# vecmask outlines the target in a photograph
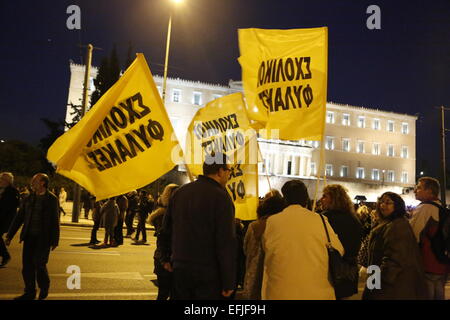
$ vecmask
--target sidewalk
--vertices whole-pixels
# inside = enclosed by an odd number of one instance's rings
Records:
[[[78,222],[72,222],[72,215],[73,201],[67,201],[63,206],[64,210],[66,214],[65,216],[61,211],[60,218],[60,225],[67,226],[75,226],[92,228],[94,226],[94,222],[92,219],[92,209],[89,213],[89,219],[84,218],[84,209],[81,209],[80,216],[79,214]],[[154,230],[154,227],[147,223],[146,224],[146,230]],[[133,226],[136,230],[138,221],[136,216],[133,223]],[[123,229],[126,229],[125,222]]]

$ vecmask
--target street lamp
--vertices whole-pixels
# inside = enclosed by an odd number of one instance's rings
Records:
[[[166,87],[167,77],[168,66],[169,52],[171,35],[172,15],[172,7],[170,10],[170,14],[169,19],[167,36],[166,45],[165,65],[164,66],[164,76],[163,80],[162,97],[163,103],[165,104]],[[175,4],[179,4],[184,0],[169,0]]]

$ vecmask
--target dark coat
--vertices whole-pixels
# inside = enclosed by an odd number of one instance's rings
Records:
[[[60,232],[59,223],[59,199],[52,193],[47,191],[44,198],[42,217],[42,234],[41,234],[43,242],[49,246],[57,246],[59,242],[59,236]],[[9,229],[7,237],[11,240],[23,223],[23,227],[20,236],[20,242],[24,241],[28,232],[35,199],[35,194],[33,193],[23,201],[16,216]]]
[[[174,268],[178,266],[200,266],[219,276],[224,290],[236,289],[236,241],[234,205],[226,190],[217,181],[205,176],[200,176],[197,180],[181,187],[173,194],[163,221],[163,225],[159,238],[162,257],[163,262],[172,261]]]
[[[390,221],[383,221],[371,232],[368,247],[368,265],[375,265],[380,267],[381,271],[381,289],[375,289],[369,290],[366,285],[363,295],[363,299],[368,300],[390,300],[401,299],[405,300],[426,299],[425,280],[423,267],[419,249],[411,227],[408,221],[405,218],[401,217]]]
[[[351,214],[335,210],[330,210],[323,213],[327,218],[334,231],[338,236],[344,248],[344,254],[343,258],[350,264],[357,266],[357,256],[361,246],[363,232],[363,228],[357,217]],[[356,275],[356,281],[343,283],[337,288],[335,288],[337,298],[341,298],[348,297],[358,292],[358,278]],[[357,270],[356,266],[354,270]]]
[[[7,186],[4,190],[0,197],[0,235],[7,232],[17,212],[17,209],[20,203],[20,196],[18,190],[12,186]]]

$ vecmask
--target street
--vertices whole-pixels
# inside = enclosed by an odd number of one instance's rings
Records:
[[[156,277],[153,273],[153,255],[156,245],[156,240],[152,230],[147,230],[147,245],[134,245],[131,239],[125,237],[123,246],[107,248],[90,247],[89,244],[91,228],[67,226],[61,226],[60,246],[50,253],[48,267],[51,283],[48,299],[53,300],[155,300],[157,295],[157,288],[152,282]],[[9,248],[12,258],[6,267],[0,268],[0,300],[8,300],[22,294],[24,288],[21,271],[22,244],[19,244],[19,231],[14,238]],[[78,266],[81,274],[80,289],[68,289],[68,280],[72,273],[66,273],[69,266]],[[99,240],[103,240],[104,230],[100,229],[97,236]],[[69,286],[74,283],[74,281],[69,281]]]

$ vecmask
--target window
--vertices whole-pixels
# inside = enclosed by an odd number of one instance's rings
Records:
[[[401,180],[402,183],[408,183],[408,172],[403,171],[402,173]]]
[[[357,144],[357,153],[363,153],[365,152],[364,147],[364,141],[358,141]]]
[[[395,155],[394,149],[394,145],[390,144],[389,143],[388,148],[387,156],[392,157],[396,156]]]
[[[394,121],[390,120],[388,120],[387,125],[387,131],[392,132],[394,132]]]
[[[334,137],[328,137],[327,135],[326,139],[326,143],[325,148],[328,150],[334,150]]]
[[[317,171],[316,164],[315,162],[311,162],[311,168],[310,166],[311,170],[311,175],[317,175]]]
[[[372,172],[372,180],[380,180],[380,173],[379,169],[373,169]]]
[[[200,92],[194,92],[193,95],[193,104],[196,105],[201,105],[202,103],[202,93]]]
[[[342,143],[342,149],[343,151],[348,152],[350,151],[350,139],[346,138],[343,138]]]
[[[376,130],[380,130],[380,120],[378,119],[374,119],[373,122],[373,129]]]
[[[390,170],[388,171],[387,180],[389,182],[394,182],[395,180],[395,175],[394,171]]]
[[[327,112],[326,119],[326,123],[334,124],[332,123],[336,122],[334,120],[334,112],[328,111]]]
[[[402,123],[402,134],[408,134],[409,132],[409,128],[408,123]]]
[[[402,146],[402,150],[401,157],[406,159],[407,157],[408,159],[408,147],[406,146]]]
[[[348,166],[341,166],[341,171],[340,173],[341,177],[348,177]]]
[[[287,175],[291,175],[292,173],[292,161],[289,160],[287,163]]]
[[[333,168],[332,164],[326,164],[325,167],[325,175],[328,176],[333,176]]]
[[[361,128],[365,128],[365,117],[363,116],[358,116],[358,127]]]
[[[372,151],[373,155],[380,155],[381,152],[379,151],[381,150],[380,147],[380,143],[373,143],[373,149]]]
[[[344,113],[342,117],[342,125],[346,126],[350,126],[350,114],[346,114]]]
[[[177,89],[173,89],[172,102],[176,102],[177,103],[181,101],[181,90]]]
[[[358,167],[356,171],[356,178],[359,179],[364,179],[365,175],[364,168]]]

